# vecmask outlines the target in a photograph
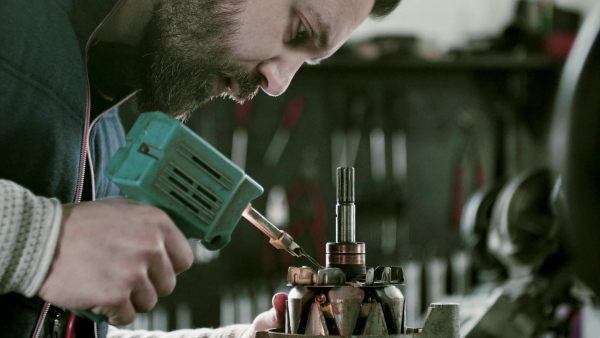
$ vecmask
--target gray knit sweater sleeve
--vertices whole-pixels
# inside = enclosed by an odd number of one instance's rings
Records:
[[[157,331],[149,331],[139,330],[133,331],[125,330],[121,330],[111,326],[109,330],[107,338],[241,338],[251,326],[250,324],[238,324],[215,329],[209,329],[205,328],[199,329],[194,329],[178,330],[169,332]]]
[[[40,197],[36,196],[26,189],[10,181],[0,179],[0,294],[11,292],[16,292],[29,297],[34,296],[41,286],[51,265],[60,231],[62,212],[62,207],[58,199]]]

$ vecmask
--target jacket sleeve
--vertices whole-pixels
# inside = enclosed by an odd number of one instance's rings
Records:
[[[215,329],[209,329],[205,328],[199,329],[194,329],[178,330],[169,332],[136,330],[134,331],[117,329],[116,327],[109,327],[107,338],[240,338],[250,328],[251,324],[241,324],[237,325],[233,325]]]
[[[36,196],[26,189],[10,181],[0,179],[0,294],[15,292],[31,297],[37,293],[42,284],[51,265],[60,232],[62,213],[62,206],[57,199]]]

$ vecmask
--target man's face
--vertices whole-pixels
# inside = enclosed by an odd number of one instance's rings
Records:
[[[174,116],[183,118],[213,97],[226,96],[240,102],[253,97],[260,87],[269,95],[276,96],[285,91],[294,75],[304,62],[314,63],[333,54],[368,15],[375,0],[160,0],[142,38],[140,49],[142,60],[140,103],[142,111],[161,110]]]

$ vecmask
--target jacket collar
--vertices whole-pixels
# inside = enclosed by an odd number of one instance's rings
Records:
[[[131,47],[123,46],[109,49],[109,54],[101,54],[108,49],[104,46],[111,44],[99,43],[95,38],[96,33],[102,26],[115,12],[121,4],[128,0],[74,0],[71,15],[72,24],[77,37],[87,70],[89,84],[90,86],[91,114],[92,119],[113,108],[135,95],[135,89],[119,75],[121,71],[122,62],[116,63],[125,57],[129,57],[133,52]]]
[[[127,0],[73,0],[72,10],[70,14],[70,18],[73,26],[84,58],[87,59],[86,52],[86,46],[92,42],[93,36],[100,27],[110,16],[122,2]]]

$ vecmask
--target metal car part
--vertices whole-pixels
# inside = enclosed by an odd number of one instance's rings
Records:
[[[370,337],[459,338],[459,310],[457,304],[431,304],[423,328],[409,328],[406,324],[406,301],[398,286],[404,283],[403,267],[395,266],[381,266],[374,268],[366,268],[366,243],[355,242],[356,223],[355,219],[354,168],[337,168],[336,242],[326,243],[327,255],[325,268],[316,270],[311,267],[289,267],[287,278],[289,285],[293,287],[288,295],[286,314],[286,324],[283,332],[277,330],[261,331],[256,333],[256,338],[301,338],[331,336],[348,337]]]
[[[566,238],[574,257],[575,272],[596,294],[600,294],[600,265],[597,260],[591,260],[590,257],[597,257],[599,253],[600,232],[598,228],[600,221],[600,190],[598,189],[600,176],[600,157],[598,156],[600,147],[600,78],[600,16],[600,5],[596,5],[594,9],[588,14],[585,21],[580,29],[570,54],[564,66],[556,98],[550,138],[550,158],[554,173],[562,177],[566,208],[568,212],[568,224],[566,228]]]
[[[558,249],[558,241],[557,237],[558,223],[551,213],[550,198],[552,185],[549,170],[541,169],[519,175],[505,185],[499,194],[493,209],[491,228],[488,237],[488,247],[493,254],[508,267],[527,267],[538,268],[550,254]]]

